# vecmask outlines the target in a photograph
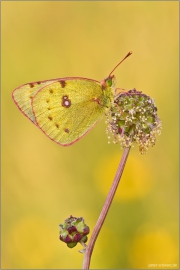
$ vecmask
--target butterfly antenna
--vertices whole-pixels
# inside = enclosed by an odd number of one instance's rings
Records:
[[[110,78],[110,76],[119,65],[127,58],[132,54],[132,51],[131,51],[120,61],[110,73],[109,76]]]

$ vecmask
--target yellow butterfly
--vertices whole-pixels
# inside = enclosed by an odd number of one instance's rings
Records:
[[[115,98],[115,76],[111,73],[133,52],[129,52],[111,72],[108,77],[100,82],[95,80],[78,77],[71,77],[55,79],[24,84],[13,91],[12,96],[14,101],[23,114],[27,117],[38,127],[52,140],[61,145],[66,146],[73,144],[86,134],[106,112],[110,109]]]

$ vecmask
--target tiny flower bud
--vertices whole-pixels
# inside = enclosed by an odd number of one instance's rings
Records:
[[[89,234],[90,230],[89,228],[85,223],[83,218],[82,217],[78,218],[71,216],[69,218],[65,220],[64,224],[61,224],[59,225],[60,229],[60,235],[59,239],[64,242],[66,243],[69,248],[72,248],[76,246],[78,242],[85,243],[87,240],[88,239],[86,235]]]
[[[82,237],[81,241],[85,243],[86,243],[88,239],[86,235]]]
[[[67,246],[70,248],[72,248],[76,246],[78,244],[74,242],[70,242],[72,243],[67,243]]]
[[[115,143],[120,142],[122,148],[128,147],[132,147],[135,142],[139,145],[139,150],[141,154],[145,154],[149,146],[154,146],[156,141],[156,137],[161,134],[162,124],[157,114],[157,109],[154,102],[151,98],[139,91],[134,89],[124,93],[120,93],[114,101],[113,105],[110,110],[107,114],[107,120],[108,124],[107,131],[108,137],[111,133],[113,136],[113,142]]]

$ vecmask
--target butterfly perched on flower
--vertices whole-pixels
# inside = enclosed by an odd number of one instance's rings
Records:
[[[12,96],[15,103],[22,113],[27,117],[49,137],[50,139],[63,146],[67,146],[72,144],[79,140],[83,136],[95,125],[108,110],[110,110],[116,95],[115,92],[115,76],[110,74],[133,52],[129,52],[117,66],[112,71],[107,78],[101,81],[101,82],[91,79],[79,77],[71,77],[54,79],[29,83],[19,86],[13,91]]]

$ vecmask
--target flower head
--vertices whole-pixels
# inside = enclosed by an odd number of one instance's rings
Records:
[[[120,142],[122,147],[132,147],[136,142],[139,146],[139,150],[141,154],[145,154],[149,146],[154,146],[156,141],[156,137],[161,134],[162,124],[157,114],[157,107],[156,107],[153,99],[139,91],[134,89],[127,92],[119,94],[114,101],[110,111],[107,114],[107,121],[108,125],[107,130],[108,135],[112,134],[114,139],[113,142],[115,143]],[[107,137],[110,138],[110,136]]]
[[[87,234],[89,234],[90,230],[89,228],[85,223],[83,218],[82,217],[78,218],[74,217],[71,215],[69,218],[64,221],[64,223],[59,225],[60,229],[60,240],[66,243],[69,248],[72,248],[76,246],[78,242],[83,242],[84,244],[87,240]]]

